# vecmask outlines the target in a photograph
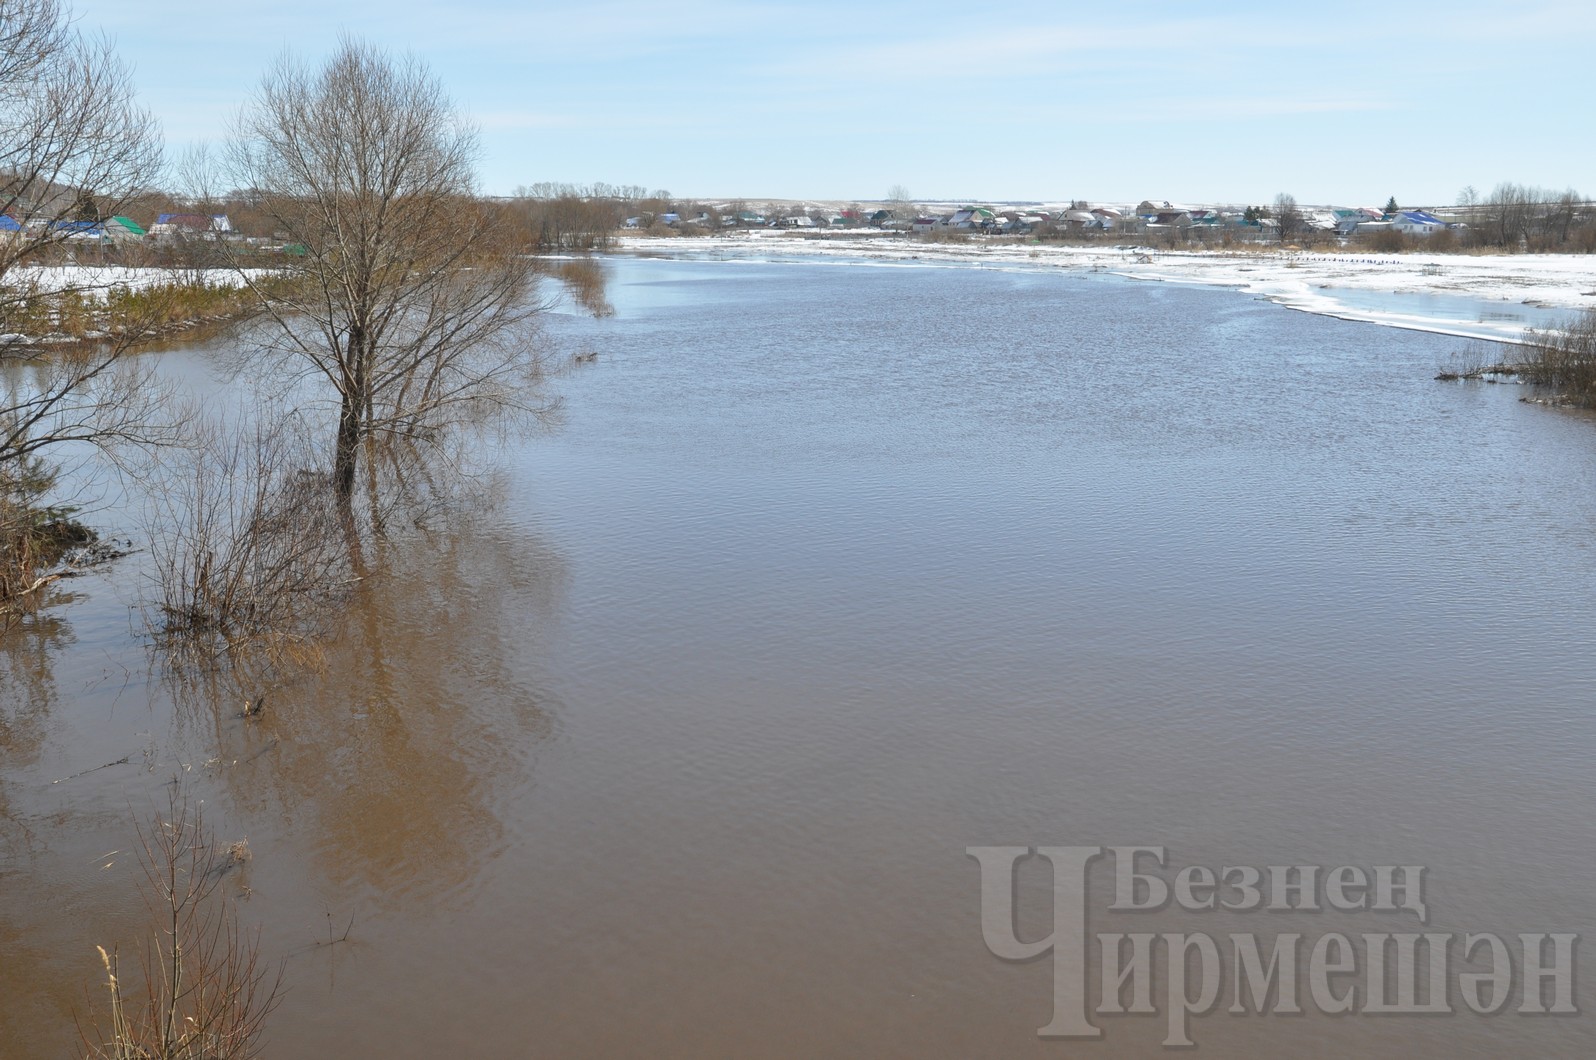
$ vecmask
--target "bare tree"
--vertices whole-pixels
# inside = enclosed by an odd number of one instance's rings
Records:
[[[64,315],[106,298],[105,284],[94,270],[56,270],[45,280],[25,265],[81,240],[104,238],[96,222],[115,214],[152,178],[159,163],[159,133],[153,119],[135,103],[130,80],[106,39],[88,39],[73,27],[69,11],[56,0],[0,0],[0,334],[0,362],[12,362],[0,376],[0,604],[42,584],[31,576],[39,556],[30,537],[40,522],[36,505],[54,480],[50,451],[65,442],[111,443],[140,435],[144,419],[134,405],[146,390],[118,362],[143,329],[131,318],[109,321],[98,342],[67,355],[28,357],[30,339],[62,329]]]
[[[558,194],[538,194],[535,185],[532,194],[518,195],[512,200],[510,221],[522,225],[531,244],[542,253],[569,250],[589,251],[605,247],[622,219],[621,205],[616,198],[571,191]]]
[[[1279,236],[1282,243],[1287,243],[1298,237],[1305,229],[1305,219],[1293,195],[1282,192],[1275,197],[1273,209],[1275,219],[1279,227]]]
[[[285,259],[293,283],[259,289],[281,351],[332,387],[338,405],[332,480],[338,498],[349,503],[362,457],[371,466],[369,445],[380,439],[425,443],[455,419],[486,407],[522,406],[539,365],[520,327],[536,310],[533,267],[501,222],[475,198],[476,133],[456,113],[438,82],[416,58],[400,58],[347,38],[325,67],[313,71],[286,55],[267,75],[256,97],[241,113],[229,151],[234,185],[259,189],[261,208],[304,254]]]
[[[154,176],[160,160],[159,131],[150,115],[137,105],[128,72],[116,57],[109,39],[87,39],[72,26],[70,14],[57,0],[0,0],[0,216],[0,230],[0,290],[14,267],[41,250],[84,234],[72,222],[93,222],[113,215]],[[5,296],[0,293],[0,311],[6,306]]]
[[[1536,190],[1509,182],[1504,182],[1497,185],[1482,201],[1479,218],[1479,233],[1488,244],[1515,251],[1527,237],[1536,196]]]

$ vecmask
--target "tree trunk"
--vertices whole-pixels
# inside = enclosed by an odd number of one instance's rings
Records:
[[[341,409],[335,446],[334,484],[337,496],[341,504],[346,506],[351,504],[355,482],[361,417],[359,404],[352,396],[345,396]]]
[[[364,327],[352,327],[347,339],[343,358],[345,383],[335,447],[334,484],[338,500],[346,509],[352,504],[363,421],[370,413],[369,374],[366,367],[369,352],[366,348]]]

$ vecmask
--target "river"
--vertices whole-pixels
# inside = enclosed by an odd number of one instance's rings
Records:
[[[1198,1045],[1233,1057],[1589,1055],[1590,976],[1573,980],[1579,1017],[1521,1015],[1517,987],[1505,1014],[1331,1016],[1310,995],[1309,949],[1328,933],[1448,933],[1455,981],[1465,934],[1585,933],[1596,871],[1596,661],[1596,419],[1519,402],[1519,386],[1434,382],[1461,340],[1297,313],[1229,291],[1132,282],[1108,275],[829,261],[726,261],[611,258],[611,318],[552,312],[543,338],[558,360],[594,354],[549,381],[563,403],[555,424],[502,442],[480,512],[394,545],[390,573],[358,597],[318,676],[273,680],[262,719],[242,720],[232,692],[174,678],[146,650],[147,553],[69,583],[71,595],[0,644],[0,1057],[60,1056],[99,971],[96,943],[134,953],[140,932],[132,824],[181,787],[224,842],[247,838],[254,856],[227,881],[288,987],[268,1033],[271,1056],[1159,1056],[1171,1034],[1163,940],[1150,966],[1154,1014],[1100,1014],[1098,943],[1083,952],[1096,1040],[1042,1040],[1067,962],[1001,960],[983,942],[981,869],[967,847],[1162,847],[1137,863],[1172,884],[1182,867],[1293,866],[1423,866],[1424,921],[1412,910],[1113,910],[1115,857],[1093,860],[1083,912],[1089,932],[1211,935],[1227,970],[1213,1010],[1188,1024]],[[1234,937],[1301,934],[1301,1015],[1235,1013]],[[1031,857],[1018,872],[1021,937],[1045,937],[1054,912],[1045,861]],[[165,354],[195,383],[230,353],[220,341]]]

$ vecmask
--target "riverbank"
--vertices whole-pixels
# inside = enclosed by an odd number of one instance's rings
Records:
[[[198,330],[202,334],[258,312],[258,299],[245,288],[241,273],[230,269],[180,269],[115,266],[47,266],[19,268],[6,275],[4,320],[0,328],[0,356],[31,357],[34,352],[129,340],[146,343]],[[270,274],[264,270],[250,270],[256,280]]]
[[[1575,310],[1596,308],[1596,255],[1509,255],[1369,254],[1347,250],[1328,252],[1249,248],[1230,250],[1159,250],[1144,246],[1071,246],[995,241],[976,236],[964,241],[931,242],[891,233],[834,233],[804,236],[772,230],[752,230],[705,237],[623,237],[616,242],[621,251],[677,255],[761,258],[815,257],[902,264],[1045,268],[1106,272],[1132,279],[1230,288],[1298,310],[1348,320],[1490,341],[1520,342],[1527,326],[1547,326]]]

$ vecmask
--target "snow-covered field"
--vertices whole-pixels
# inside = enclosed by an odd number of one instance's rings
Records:
[[[1517,255],[1479,256],[1419,253],[1383,255],[1346,251],[1325,252],[1264,250],[1206,251],[1162,251],[1144,247],[1094,247],[1006,244],[974,238],[967,242],[934,243],[897,235],[861,234],[798,235],[772,230],[751,230],[713,236],[675,238],[623,237],[622,249],[661,253],[764,259],[831,257],[912,264],[1075,269],[1105,271],[1134,279],[1228,287],[1304,311],[1397,327],[1500,341],[1519,341],[1528,326],[1549,326],[1577,309],[1596,309],[1596,255]]]

